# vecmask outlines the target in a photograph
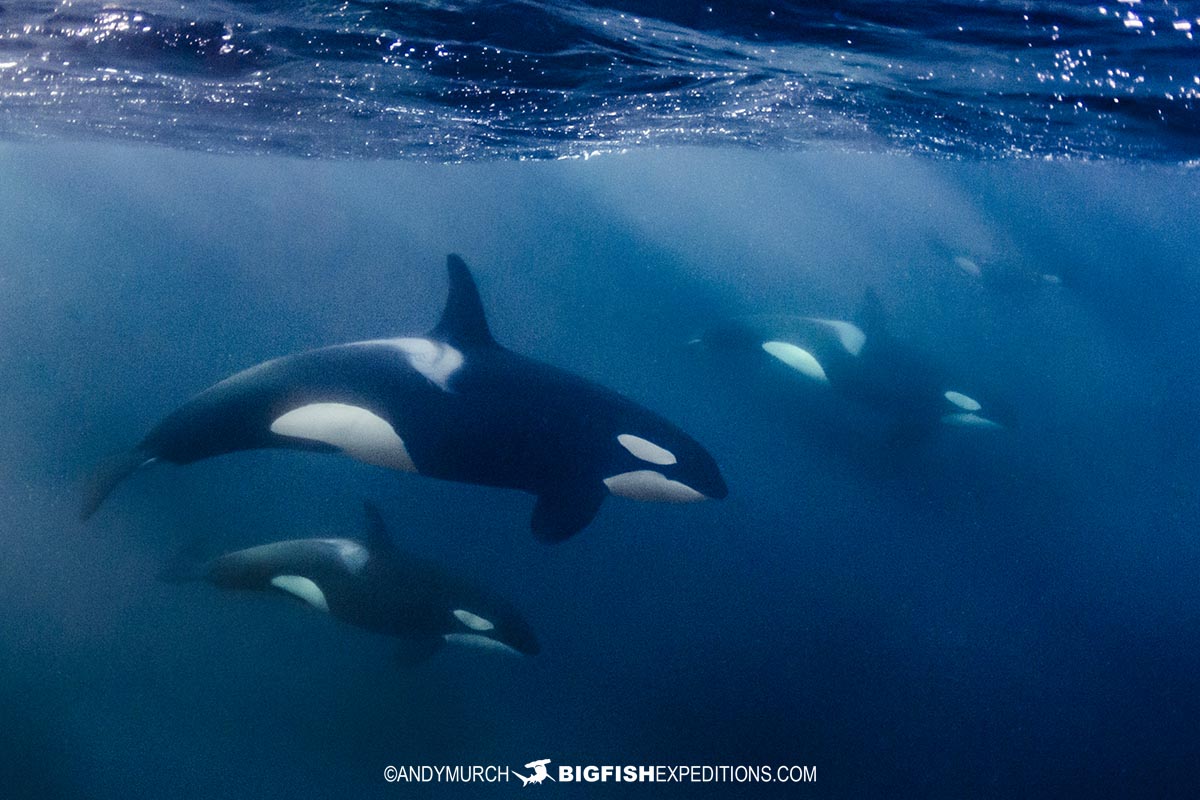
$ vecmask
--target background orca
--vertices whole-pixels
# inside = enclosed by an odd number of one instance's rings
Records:
[[[307,539],[282,541],[227,553],[198,565],[185,555],[159,574],[167,582],[206,581],[221,588],[285,593],[358,628],[402,639],[399,657],[403,663],[415,663],[433,654],[445,643],[473,645],[534,656],[541,648],[532,630],[511,604],[480,587],[448,573],[434,563],[408,555],[395,546],[375,505],[364,503],[367,523],[365,544],[348,538]]]
[[[747,354],[800,377],[806,385],[828,391],[881,414],[888,420],[889,438],[897,444],[920,440],[941,425],[987,429],[1002,428],[1007,422],[1007,414],[994,414],[932,360],[899,341],[888,332],[880,302],[873,291],[868,291],[855,321],[791,315],[761,315],[736,318],[708,329],[697,342],[711,349]]]
[[[84,502],[83,516],[89,517],[123,478],[156,460],[182,464],[242,449],[289,448],[342,453],[367,463],[448,480],[525,490],[538,496],[532,520],[533,531],[541,540],[561,541],[587,526],[608,493],[649,501],[686,502],[727,496],[727,488],[713,457],[691,437],[665,419],[613,391],[559,369],[512,352],[497,344],[490,333],[475,282],[461,257],[448,256],[449,298],[440,322],[427,337],[404,337],[334,346],[275,359],[243,371],[201,392],[158,424],[133,451],[100,468]]]

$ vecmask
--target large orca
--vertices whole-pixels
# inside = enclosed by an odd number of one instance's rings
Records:
[[[475,282],[461,257],[448,256],[449,298],[439,323],[427,336],[384,339],[334,346],[278,358],[243,371],[198,394],[159,423],[136,448],[99,469],[83,505],[86,520],[119,482],[140,468],[159,461],[181,464],[246,449],[287,448],[340,453],[370,464],[447,480],[524,490],[537,496],[532,522],[533,533],[544,541],[561,541],[582,529],[592,520],[607,493],[648,501],[687,502],[727,496],[727,488],[714,459],[702,446],[667,420],[609,389],[500,346],[491,336]]]
[[[410,664],[430,656],[445,643],[464,644],[534,656],[540,649],[536,636],[518,612],[503,598],[443,570],[437,564],[406,554],[394,544],[376,507],[366,502],[367,529],[364,543],[348,538],[306,539],[276,542],[228,553],[206,562],[192,563],[186,555],[169,565],[159,576],[170,583],[203,580],[223,589],[274,592],[290,595],[344,622],[375,633],[401,639],[400,659]]]
[[[1003,428],[1008,413],[992,414],[940,366],[893,337],[887,329],[880,303],[873,291],[868,291],[856,320],[788,315],[757,315],[732,319],[707,329],[696,342],[708,348],[746,354],[766,360],[793,375],[799,375],[805,384],[826,389],[844,399],[869,408],[889,419],[893,438],[898,441],[918,440],[940,425],[985,429]]]

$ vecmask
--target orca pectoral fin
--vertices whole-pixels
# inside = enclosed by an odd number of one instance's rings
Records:
[[[556,543],[564,541],[585,528],[594,518],[607,494],[605,487],[598,482],[594,485],[578,484],[559,488],[539,495],[532,516],[531,527],[536,539],[546,543]]]
[[[413,668],[425,662],[442,648],[444,641],[441,637],[432,636],[428,637],[417,637],[401,639],[396,651],[396,660],[398,665],[403,668]]]
[[[149,461],[151,457],[138,448],[126,453],[108,458],[98,464],[86,483],[81,511],[81,520],[86,522],[96,511],[118,484]]]

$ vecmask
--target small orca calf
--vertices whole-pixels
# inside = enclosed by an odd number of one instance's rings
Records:
[[[895,440],[919,439],[940,424],[983,429],[997,429],[1005,426],[983,410],[983,404],[965,391],[933,363],[894,339],[886,329],[881,305],[873,291],[868,291],[857,321],[784,315],[760,315],[734,319],[705,331],[696,342],[712,349],[751,354],[785,366],[812,386],[827,387],[840,396],[875,410],[892,420]]]
[[[505,349],[492,338],[474,280],[461,257],[448,256],[449,296],[441,320],[427,336],[385,339],[334,346],[275,359],[243,371],[201,392],[160,422],[135,449],[100,468],[85,499],[83,519],[89,518],[119,482],[140,468],[161,461],[180,465],[244,449],[283,448],[340,453],[370,464],[447,480],[523,490],[538,496],[531,523],[534,534],[543,541],[562,541],[588,525],[609,493],[645,501],[688,502],[727,496],[727,488],[713,457],[691,437],[665,419],[605,387]]]
[[[193,563],[185,556],[159,574],[167,582],[206,581],[223,589],[285,593],[346,623],[379,634],[396,637],[403,641],[398,655],[404,664],[415,664],[432,655],[446,643],[471,645],[518,654],[536,655],[541,647],[527,623],[508,602],[469,582],[446,573],[435,564],[403,553],[393,542],[375,505],[365,504],[367,526],[365,542],[339,538],[282,541],[227,553],[207,562]]]

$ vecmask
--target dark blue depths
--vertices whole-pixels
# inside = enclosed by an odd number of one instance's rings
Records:
[[[0,481],[5,546],[0,568],[1,775],[11,797],[390,797],[415,793],[382,780],[387,764],[700,764],[816,764],[815,786],[677,787],[676,796],[1187,796],[1195,788],[1200,545],[1196,541],[1197,253],[1189,236],[1198,190],[1185,169],[1098,165],[929,163],[890,157],[674,151],[572,163],[433,166],[304,162],[64,145],[1,150]],[[715,453],[731,489],[726,501],[667,507],[610,499],[589,529],[561,546],[538,544],[527,533],[531,499],[519,493],[431,481],[315,454],[245,453],[132,477],[86,527],[75,520],[81,481],[95,459],[134,443],[153,421],[214,380],[269,357],[326,344],[428,330],[442,305],[444,254],[459,251],[474,265],[497,337],[513,348],[608,384],[676,422]],[[517,604],[543,643],[540,655],[519,661],[448,649],[414,670],[397,668],[391,644],[282,600],[157,583],[160,564],[198,535],[217,552],[283,538],[359,534],[362,498],[378,501],[400,544],[484,582]],[[908,453],[880,448],[872,427],[766,371],[699,354],[686,343],[716,318],[763,311],[848,317],[869,285],[878,291],[894,333],[1002,396],[1018,421],[1005,432],[944,431]],[[517,786],[421,787],[416,796],[505,796]],[[651,790],[609,785],[532,789],[618,797]],[[985,280],[1005,273],[1060,276],[1061,283]]]

